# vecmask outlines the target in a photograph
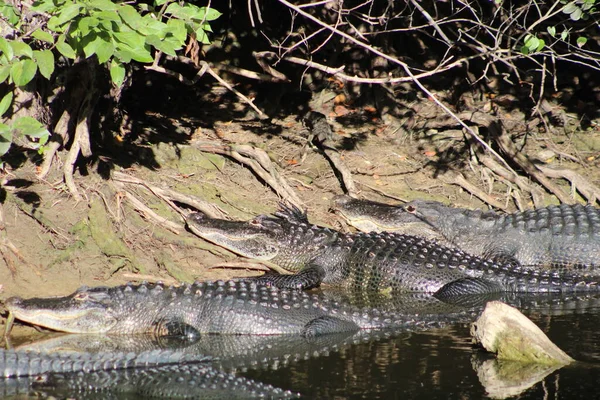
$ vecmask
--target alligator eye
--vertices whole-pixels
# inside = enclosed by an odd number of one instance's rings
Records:
[[[405,210],[410,213],[416,213],[417,209],[412,205],[410,205],[405,207]]]
[[[87,292],[79,292],[81,293],[77,293],[73,298],[74,300],[78,300],[82,301],[88,299],[89,296]]]
[[[261,225],[261,221],[257,218],[255,218],[251,220],[250,219],[249,224],[255,226],[259,226]]]

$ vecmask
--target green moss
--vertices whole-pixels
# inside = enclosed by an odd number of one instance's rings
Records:
[[[116,264],[113,269],[113,272],[124,267],[126,262],[129,262],[135,271],[145,273],[145,268],[139,263],[135,259],[132,253],[126,245],[117,234],[117,231],[108,216],[104,207],[100,201],[92,201],[88,215],[90,233],[92,238],[103,254],[109,257],[115,257]]]

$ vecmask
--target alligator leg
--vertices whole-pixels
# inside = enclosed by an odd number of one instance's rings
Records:
[[[157,335],[161,336],[180,337],[185,338],[190,340],[194,340],[200,337],[200,333],[192,326],[184,322],[180,321],[163,321],[156,325],[155,332]]]
[[[484,279],[467,277],[456,280],[446,284],[433,295],[440,300],[445,301],[454,297],[465,295],[484,294],[503,292],[504,288],[501,285]]]
[[[306,324],[301,334],[306,338],[310,338],[328,334],[357,331],[361,329],[355,322],[341,319],[330,316],[322,316],[311,321]]]
[[[268,274],[253,278],[247,278],[247,280],[283,289],[293,289],[306,290],[318,287],[322,282],[325,276],[325,270],[320,266],[313,264],[301,270],[297,273],[292,275]]]

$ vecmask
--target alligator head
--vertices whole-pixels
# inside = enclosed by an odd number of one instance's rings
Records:
[[[107,287],[92,288],[82,287],[71,295],[62,297],[23,299],[19,297],[12,297],[6,300],[6,309],[17,319],[51,329],[67,332],[90,333],[100,333],[107,332],[119,321],[112,313],[111,306],[113,300]]]
[[[210,218],[200,213],[192,213],[185,219],[190,230],[195,234],[208,241],[223,247],[245,257],[266,261],[273,259],[278,254],[280,238],[282,232],[278,229],[277,225],[269,226],[266,216],[260,215],[249,221],[241,222]]]
[[[192,232],[204,239],[245,257],[257,260],[270,262],[279,266],[288,271],[295,271],[302,267],[306,261],[311,259],[320,252],[322,248],[337,237],[338,233],[322,227],[314,226],[309,223],[305,213],[294,207],[283,207],[272,216],[260,215],[248,221],[231,221],[211,218],[199,213],[191,213],[186,218],[187,225]]]
[[[333,199],[332,208],[334,212],[341,216],[351,225],[363,232],[394,232],[402,234],[409,234],[427,238],[439,240],[443,238],[431,223],[418,213],[413,212],[414,207],[410,208],[408,205],[415,204],[420,204],[420,202],[407,203],[407,206],[395,206],[367,200],[355,199],[345,195],[337,196]]]

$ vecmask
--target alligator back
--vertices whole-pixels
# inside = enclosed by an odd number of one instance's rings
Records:
[[[578,270],[594,274],[599,273],[600,257],[600,209],[587,205],[560,205],[504,215],[494,213],[456,209],[424,202],[416,203],[406,205],[412,207],[423,220],[440,231],[446,239],[467,252],[501,261],[513,261],[525,265],[543,266],[558,270]]]

